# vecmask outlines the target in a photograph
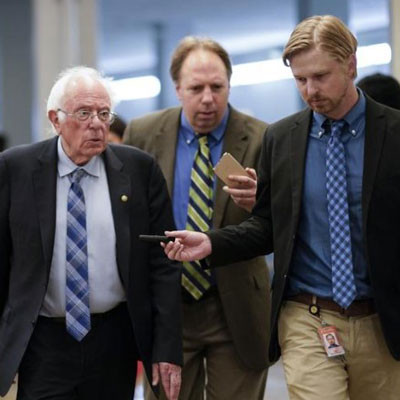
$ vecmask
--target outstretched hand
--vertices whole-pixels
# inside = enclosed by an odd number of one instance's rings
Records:
[[[211,254],[212,250],[211,242],[208,236],[201,232],[195,232],[184,230],[182,231],[166,231],[165,234],[170,237],[175,237],[175,242],[161,243],[161,244],[167,257],[172,260],[183,261],[190,261],[199,260],[204,258]]]

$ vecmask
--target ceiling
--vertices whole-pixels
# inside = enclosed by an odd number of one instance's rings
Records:
[[[99,65],[104,72],[115,74],[123,74],[129,71],[142,70],[154,67],[157,61],[155,47],[155,26],[168,26],[184,32],[189,31],[193,34],[210,36],[220,42],[232,56],[236,54],[265,49],[269,47],[283,46],[297,21],[298,9],[306,2],[310,5],[313,0],[205,0],[199,1],[185,0],[98,0],[99,34]],[[386,28],[389,22],[388,0],[348,0],[349,26],[355,32]],[[335,3],[330,0],[314,0],[317,7],[325,13],[324,4],[329,13]]]

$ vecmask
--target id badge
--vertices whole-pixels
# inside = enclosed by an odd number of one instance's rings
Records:
[[[325,350],[328,357],[334,357],[344,355],[345,351],[341,343],[336,327],[331,325],[332,326],[323,326],[318,329],[318,331],[320,338]]]

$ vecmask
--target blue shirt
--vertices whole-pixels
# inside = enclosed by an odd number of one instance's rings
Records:
[[[177,229],[185,229],[186,225],[189,196],[189,192],[191,179],[191,172],[195,156],[198,149],[198,141],[196,135],[182,110],[180,128],[178,134],[178,141],[176,150],[173,196],[173,210],[175,223]],[[223,118],[217,128],[208,134],[208,140],[211,156],[211,160],[214,167],[221,157],[223,143],[223,139],[229,115],[229,108],[227,108]],[[214,189],[216,184],[216,178],[214,184]]]
[[[288,281],[287,296],[293,295],[301,292],[311,293],[319,297],[332,298],[331,265],[331,255],[327,203],[325,167],[326,159],[326,147],[331,132],[325,132],[323,125],[326,119],[324,115],[314,112],[311,129],[309,135],[305,166],[301,213],[294,252]],[[352,247],[353,267],[357,292],[357,298],[368,298],[372,296],[372,292],[367,272],[367,267],[362,242],[362,209],[361,205],[365,132],[365,112],[366,102],[363,93],[359,90],[359,100],[343,119],[347,122],[341,138],[345,149],[350,226]]]

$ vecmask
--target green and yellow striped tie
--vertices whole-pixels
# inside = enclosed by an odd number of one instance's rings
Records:
[[[214,174],[210,156],[210,150],[208,144],[208,135],[198,135],[199,148],[195,156],[191,174],[191,184],[189,194],[189,202],[188,207],[186,229],[194,231],[206,231],[210,229],[212,225],[213,205],[213,190]],[[202,268],[199,261],[192,262],[183,262],[182,285],[197,301],[211,287],[211,272]]]

